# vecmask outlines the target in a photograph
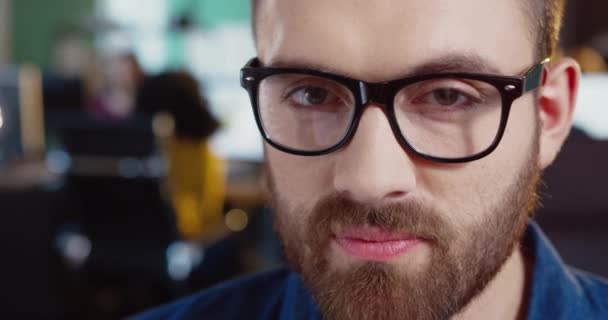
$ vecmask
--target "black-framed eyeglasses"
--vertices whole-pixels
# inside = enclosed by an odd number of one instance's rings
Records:
[[[253,58],[241,70],[241,85],[248,91],[258,127],[265,141],[277,149],[294,155],[309,156],[323,155],[340,149],[353,137],[366,106],[371,103],[380,105],[388,119],[392,132],[400,145],[422,158],[443,163],[458,163],[476,160],[486,156],[496,149],[504,134],[512,103],[526,93],[536,89],[541,85],[542,71],[549,58],[538,63],[521,76],[508,76],[472,73],[445,73],[416,76],[378,83],[372,83],[322,71],[299,68],[261,67],[258,58]]]

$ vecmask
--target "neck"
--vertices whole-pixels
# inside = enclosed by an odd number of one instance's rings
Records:
[[[453,318],[453,320],[468,320],[487,319],[489,315],[493,315],[493,319],[502,320],[511,320],[524,319],[527,309],[528,291],[526,285],[530,283],[531,271],[531,261],[527,261],[520,248],[517,245],[516,248],[492,281],[486,287],[464,310]]]

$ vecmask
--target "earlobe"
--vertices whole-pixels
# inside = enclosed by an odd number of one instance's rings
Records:
[[[547,68],[543,86],[540,90],[539,98],[540,140],[539,164],[540,168],[544,169],[552,163],[568,135],[571,128],[580,78],[580,68],[574,59],[564,58]]]

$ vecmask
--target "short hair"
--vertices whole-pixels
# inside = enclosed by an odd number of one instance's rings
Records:
[[[523,9],[531,25],[532,37],[535,41],[536,58],[541,59],[556,55],[559,41],[560,33],[563,22],[564,12],[566,0],[522,0],[524,4]]]
[[[556,54],[563,18],[566,0],[520,0],[523,4],[522,9],[530,23],[532,38],[535,44],[535,55],[538,60],[553,56]],[[251,0],[252,20],[252,27],[254,40],[257,39],[257,31],[256,27],[259,14],[260,4],[262,0]]]

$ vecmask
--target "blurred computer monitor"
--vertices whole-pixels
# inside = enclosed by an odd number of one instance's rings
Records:
[[[0,164],[4,164],[12,159],[20,157],[23,153],[21,138],[21,129],[19,103],[19,95],[18,72],[17,68],[10,66],[5,66],[0,69]]]
[[[44,132],[43,125],[41,79],[39,70],[31,66],[18,66],[2,65],[0,69],[0,165],[16,160],[41,157],[44,150]]]
[[[155,155],[158,150],[152,124],[152,119],[145,115],[137,114],[125,120],[101,121],[83,111],[81,112],[68,112],[58,114],[62,121],[55,121],[54,129],[58,134],[62,146],[70,156],[79,157],[136,158],[143,158]]]

